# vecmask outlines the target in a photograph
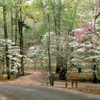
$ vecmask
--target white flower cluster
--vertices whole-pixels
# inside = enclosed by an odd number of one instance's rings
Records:
[[[24,55],[20,55],[20,48],[14,44],[16,43],[9,39],[4,40],[6,39],[0,39],[0,55],[2,58],[0,59],[3,59],[3,55],[4,57],[6,52],[5,53],[5,48],[6,44],[8,47],[8,56],[10,60],[10,63],[14,62],[13,63],[13,70],[17,70],[18,67],[20,67],[20,58]]]

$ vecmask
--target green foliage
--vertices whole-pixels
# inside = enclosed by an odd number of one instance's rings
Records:
[[[32,30],[32,27],[25,23],[23,23],[23,27],[27,29],[28,30]]]
[[[34,0],[32,4],[32,8],[35,10],[39,11],[41,8],[40,4],[41,6],[41,4],[40,0]]]
[[[47,31],[46,26],[44,24],[42,25],[38,28],[38,32],[42,35],[44,35]]]

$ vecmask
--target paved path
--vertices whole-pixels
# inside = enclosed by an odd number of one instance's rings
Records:
[[[5,99],[2,99],[0,96],[0,100],[100,100],[100,96],[96,95],[83,93],[76,91],[69,90],[65,89],[50,87],[35,86],[33,85],[14,85],[0,84],[0,94],[4,94],[3,95]]]

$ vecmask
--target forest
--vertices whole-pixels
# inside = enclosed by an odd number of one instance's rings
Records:
[[[29,69],[36,69],[43,70],[48,73],[46,74],[48,79],[49,79],[49,83],[51,86],[54,85],[54,78],[56,79],[59,74],[59,79],[64,80],[67,88],[67,83],[69,79],[69,77],[68,77],[74,70],[78,70],[79,73],[81,73],[81,69],[83,69],[86,75],[91,74],[91,79],[87,79],[90,81],[94,83],[99,83],[100,81],[100,26],[99,28],[100,20],[100,1],[98,0],[0,0],[0,14],[1,12],[0,19],[0,78],[2,79],[3,75],[7,74],[6,75],[6,79],[11,79],[11,75],[16,75],[16,77],[20,76],[25,75],[25,71]],[[60,73],[63,68],[65,68],[63,78],[60,77]]]

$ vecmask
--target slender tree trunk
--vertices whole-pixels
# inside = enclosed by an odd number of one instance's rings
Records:
[[[60,45],[60,38],[61,26],[61,0],[59,0],[58,9],[57,24],[58,22],[58,36],[57,34],[58,38],[58,50],[57,50],[60,54],[58,55],[59,59],[59,63],[58,61],[60,67],[63,67],[64,65],[64,61],[63,63],[64,58],[60,56],[62,55],[60,55],[61,53],[62,51]],[[57,68],[59,69],[59,67]],[[57,71],[59,72],[59,70]]]
[[[4,75],[5,63],[5,59],[3,54],[3,73]]]
[[[43,61],[42,63],[43,59],[41,58],[40,64],[41,68],[43,65]]]
[[[68,49],[67,46],[68,47],[67,43],[67,39],[65,38],[66,45],[65,49],[66,47],[65,51],[65,57],[64,64],[66,67],[66,78],[65,87],[69,86],[68,85],[68,79],[67,81],[68,73],[68,64],[67,66],[68,60],[67,49]]]
[[[56,64],[56,71],[58,74],[61,66],[60,53],[59,55],[60,51],[60,31],[59,33],[60,29],[59,31],[60,27],[60,20],[61,19],[57,19],[57,14],[56,6],[56,2],[57,1],[53,0],[53,6],[54,18],[55,32],[57,37],[56,42],[57,47],[57,51]],[[58,17],[59,18],[61,16]],[[58,24],[59,24],[59,25],[58,26]]]
[[[13,8],[11,6],[11,39],[13,42]]]
[[[13,42],[13,8],[11,6],[11,39]],[[13,69],[14,65],[14,60],[11,60],[11,69]],[[12,53],[13,53],[13,52],[12,51]],[[14,55],[13,56],[14,58]]]
[[[34,69],[36,69],[37,63],[36,59],[34,62]]]
[[[7,28],[6,15],[6,6],[4,4],[3,9],[3,14],[4,26],[4,30],[5,40],[7,40],[8,39]],[[8,45],[6,43],[5,47],[5,51],[6,63],[6,67],[8,78],[9,80],[10,78],[10,72],[9,63],[8,50]]]
[[[93,83],[97,83],[97,79],[96,72],[95,71],[97,66],[96,65],[96,61],[97,60],[93,59],[93,77],[92,81]]]
[[[22,10],[21,3],[22,5],[22,0],[20,0],[20,8],[19,17],[18,24],[19,28],[19,32],[20,44],[20,54],[22,55],[24,55],[23,50],[23,25],[22,14]],[[23,56],[21,58],[21,72],[23,76],[24,74],[24,67],[23,60]]]
[[[17,41],[18,37],[17,39],[18,35],[18,10],[17,6],[18,4],[18,0],[17,3],[14,5],[16,5],[15,16],[16,21],[14,22],[16,22],[15,25],[15,43],[17,46]]]
[[[54,84],[54,82],[53,78],[54,80],[51,68],[51,60],[50,47],[50,31],[51,33],[50,24],[50,17],[48,13],[47,18],[45,13],[44,10],[43,1],[41,0],[42,11],[43,13],[44,18],[44,22],[47,28],[49,34],[48,37],[48,44],[47,42],[48,48],[48,57],[49,61],[48,65],[49,71],[49,81],[51,86],[55,85]],[[46,17],[48,21],[47,23],[46,21]]]
[[[50,46],[50,41],[51,43],[50,38],[50,31],[51,33],[50,24],[50,19],[49,14],[47,15],[48,21],[48,25],[49,23],[48,28],[48,33],[49,31],[48,40],[48,52],[49,64],[48,65],[49,69],[49,73],[50,77],[49,76],[50,80],[49,78],[50,82],[50,85],[53,86],[54,84],[54,80],[51,68],[51,59]]]

